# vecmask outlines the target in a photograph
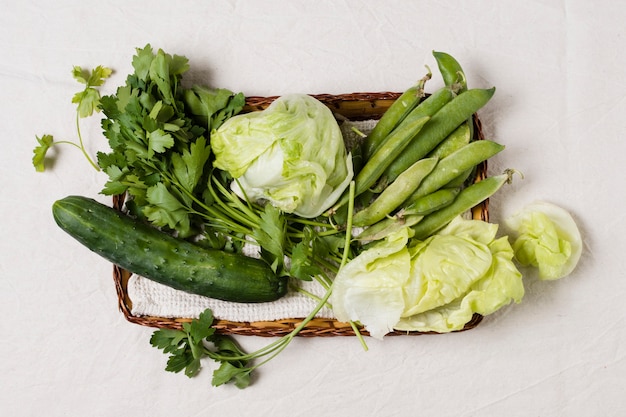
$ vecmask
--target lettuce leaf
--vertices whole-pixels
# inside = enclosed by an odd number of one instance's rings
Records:
[[[568,212],[552,203],[538,201],[528,205],[504,221],[513,242],[513,247],[516,260],[523,266],[537,268],[540,280],[553,280],[561,278],[570,274],[576,266],[580,258],[582,250],[582,239],[578,228],[573,218]]]
[[[330,302],[333,307],[333,312],[337,319],[344,322],[355,321],[362,323],[373,338],[381,338],[387,333],[393,330],[393,326],[397,323],[405,307],[404,294],[404,288],[410,275],[410,256],[407,246],[411,229],[407,227],[391,234],[371,248],[364,251],[344,266],[335,277]]]

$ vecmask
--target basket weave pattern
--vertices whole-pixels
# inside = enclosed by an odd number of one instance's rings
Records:
[[[381,92],[377,93],[355,93],[335,95],[327,94],[312,95],[330,108],[333,112],[351,120],[361,120],[378,119],[401,94],[394,92]],[[132,315],[132,303],[127,290],[130,273],[119,266],[113,265],[113,277],[118,298],[119,309],[129,322],[150,327],[180,329],[183,323],[191,321],[191,318],[172,318]],[[268,337],[281,336],[288,334],[303,321],[303,318],[292,318],[272,321],[254,322],[238,322],[216,319],[213,325],[219,334],[248,335]],[[315,318],[309,322],[305,328],[300,331],[299,336],[306,337],[355,336],[355,332],[349,323],[343,323],[333,319]],[[247,97],[244,112],[263,110],[278,97],[254,97]],[[472,218],[488,221],[488,199],[472,209]],[[477,166],[475,182],[485,178],[487,173],[487,165],[486,161]],[[461,331],[468,330],[477,326],[483,318],[476,313]],[[475,139],[482,140],[483,136],[479,119],[474,115],[474,125]],[[113,201],[114,209],[123,210],[124,196],[114,196]],[[388,335],[414,335],[429,334],[424,332],[410,332],[394,331]],[[359,329],[360,334],[367,335],[366,331]]]

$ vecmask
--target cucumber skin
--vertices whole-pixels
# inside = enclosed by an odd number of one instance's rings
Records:
[[[79,196],[69,196],[55,202],[52,209],[54,218],[58,226],[90,250],[117,265],[131,272],[176,289],[191,293],[231,302],[254,303],[274,301],[285,295],[287,291],[287,277],[278,277],[264,261],[215,249],[207,249],[164,233],[146,224],[137,221],[114,209],[87,197]]]

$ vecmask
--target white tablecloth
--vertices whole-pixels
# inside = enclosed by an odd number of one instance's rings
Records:
[[[625,262],[623,169],[621,160],[626,152],[624,21],[626,12],[621,2],[549,1],[309,1],[104,1],[4,2],[0,16],[0,116],[3,146],[0,156],[2,238],[0,252],[0,303],[4,341],[0,348],[0,408],[5,416],[114,416],[277,415],[492,416],[622,416],[625,407],[622,392],[626,379]],[[491,172],[516,167],[525,177],[499,192],[491,201],[491,220],[496,222],[536,198],[551,201],[572,212],[586,242],[579,266],[571,276],[556,282],[527,281],[524,301],[487,318],[474,330],[457,334],[368,340],[368,352],[353,337],[297,339],[274,360],[260,369],[251,388],[210,387],[212,361],[197,378],[164,372],[166,356],[148,344],[152,329],[128,323],[119,312],[109,264],[68,237],[54,223],[50,211],[53,201],[70,194],[87,195],[109,203],[99,192],[107,176],[91,169],[76,149],[59,147],[53,169],[37,174],[30,163],[36,135],[51,133],[58,139],[75,140],[72,66],[106,65],[116,70],[103,89],[108,93],[124,82],[135,48],[148,44],[190,58],[190,79],[254,95],[277,95],[291,92],[326,93],[401,91],[423,75],[425,64],[436,69],[431,50],[448,51],[462,63],[471,87],[498,87],[494,98],[480,113],[487,136],[507,146],[490,164]],[[96,120],[81,125],[89,153],[107,149]],[[237,339],[247,351],[264,346],[268,339],[247,337]],[[442,81],[435,77],[428,88],[435,89]]]

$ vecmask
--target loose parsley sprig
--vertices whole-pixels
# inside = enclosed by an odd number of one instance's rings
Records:
[[[101,95],[98,89],[113,72],[110,68],[99,66],[90,71],[84,69],[79,66],[73,66],[72,73],[74,79],[85,86],[84,89],[73,95],[72,102],[77,105],[75,122],[78,142],[65,140],[59,141],[55,141],[53,136],[49,134],[45,134],[40,137],[36,135],[36,139],[38,143],[33,152],[32,162],[37,172],[41,172],[45,171],[45,161],[47,153],[54,145],[65,144],[73,146],[79,149],[93,168],[97,171],[101,171],[99,167],[89,155],[85,148],[80,126],[80,120],[91,116],[96,112],[100,111],[100,103]]]
[[[206,309],[197,319],[184,323],[181,330],[175,329],[160,329],[154,332],[150,340],[152,346],[162,350],[169,355],[165,371],[177,373],[183,371],[185,375],[191,378],[198,374],[202,366],[201,361],[205,356],[221,363],[220,367],[214,371],[213,380],[213,385],[218,386],[232,381],[239,388],[246,388],[250,383],[250,373],[247,360],[229,358],[241,357],[245,354],[232,337],[215,334],[215,328],[211,327],[214,319],[211,309]]]

